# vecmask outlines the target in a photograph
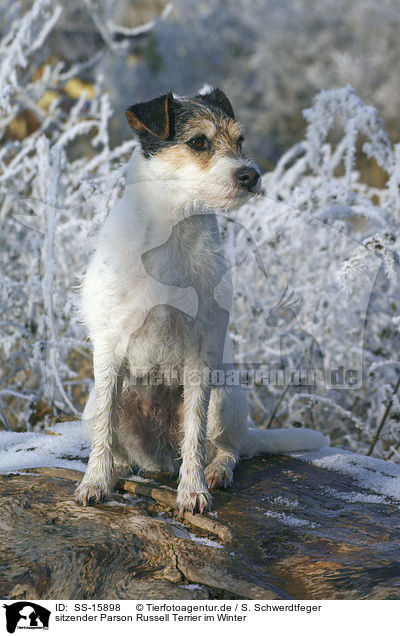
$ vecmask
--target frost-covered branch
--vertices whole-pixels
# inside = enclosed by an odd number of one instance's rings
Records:
[[[2,364],[0,380],[0,418],[5,426],[24,427],[56,409],[77,416],[82,407],[82,399],[87,391],[87,379],[79,367],[85,359],[81,352],[88,348],[83,330],[76,317],[76,286],[91,249],[90,241],[118,194],[124,175],[123,168],[136,143],[132,140],[112,148],[109,136],[109,124],[112,113],[108,96],[103,90],[99,73],[89,99],[84,90],[78,99],[66,103],[60,90],[66,81],[77,77],[83,68],[89,68],[93,61],[68,66],[60,62],[37,66],[37,51],[59,18],[61,9],[48,0],[35,0],[31,10],[20,16],[15,5],[9,7],[1,19],[9,24],[1,43],[0,73],[3,91],[1,114],[4,143],[0,153],[0,220],[2,248],[0,259],[0,306],[1,310],[0,341]],[[32,132],[20,136],[13,133],[19,119],[29,117],[35,124]],[[104,192],[97,200],[91,193]],[[44,95],[52,98],[45,106]]]
[[[265,194],[232,213],[247,231],[236,235],[232,224],[224,227],[228,257],[236,265],[232,270],[235,293],[230,330],[236,358],[246,369],[267,369],[270,381],[248,386],[251,419],[258,425],[291,425],[294,421],[320,428],[334,443],[365,453],[374,443],[373,454],[399,459],[398,433],[400,406],[397,396],[398,362],[396,354],[400,349],[400,295],[398,271],[400,254],[400,145],[391,145],[377,111],[364,103],[350,87],[320,93],[305,113],[307,124],[306,138],[285,153],[275,168],[262,177]],[[100,72],[74,99],[65,97],[64,84],[90,71],[97,57],[73,65],[39,56],[43,41],[60,18],[60,9],[49,0],[37,0],[23,16],[14,2],[0,11],[4,34],[0,44],[1,109],[0,188],[0,352],[0,425],[17,429],[40,425],[54,412],[78,413],[82,408],[91,380],[89,344],[77,317],[77,287],[92,247],[93,239],[124,184],[125,164],[136,143],[131,139],[113,147],[110,132],[112,106]],[[362,182],[356,168],[361,139],[365,157],[376,161],[388,178],[383,188],[371,188]],[[116,34],[134,37],[139,32],[116,28],[110,13],[101,23],[112,43]],[[175,90],[176,71],[165,52],[169,89]],[[294,291],[295,304],[288,303],[286,289]],[[260,253],[268,278],[264,274],[256,254]],[[262,63],[255,54],[253,64]]]

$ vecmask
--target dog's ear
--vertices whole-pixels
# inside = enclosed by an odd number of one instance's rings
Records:
[[[223,91],[217,88],[208,93],[198,95],[205,103],[213,108],[218,108],[224,112],[227,116],[233,119],[235,118],[233,109],[231,104],[229,100]]]
[[[172,137],[174,133],[174,126],[173,107],[174,99],[171,92],[155,99],[130,106],[125,112],[126,117],[130,127],[139,132],[144,130],[157,137],[165,140]]]

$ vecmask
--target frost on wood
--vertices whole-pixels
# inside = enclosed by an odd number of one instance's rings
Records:
[[[247,231],[235,235],[234,225],[227,222],[223,230],[230,259],[235,292],[231,331],[237,362],[248,365],[272,365],[274,372],[286,368],[297,371],[298,381],[248,387],[252,419],[257,425],[291,425],[296,421],[322,430],[334,443],[366,453],[384,416],[385,422],[373,453],[399,460],[398,428],[399,404],[395,389],[400,370],[396,355],[399,345],[399,232],[400,145],[391,146],[375,108],[365,105],[350,87],[321,92],[304,114],[308,125],[305,140],[289,150],[263,179],[265,194],[233,214]],[[89,344],[74,312],[79,282],[97,231],[124,183],[124,166],[134,146],[133,140],[111,148],[109,133],[112,111],[100,72],[96,72],[92,96],[82,92],[78,99],[67,101],[61,89],[69,79],[79,77],[83,64],[69,66],[41,57],[41,45],[59,18],[61,9],[51,1],[37,0],[21,18],[18,6],[11,2],[1,15],[4,36],[0,44],[1,126],[0,175],[1,271],[0,289],[2,365],[0,391],[0,421],[18,430],[41,421],[39,404],[76,417],[91,382]],[[362,151],[388,174],[385,189],[369,188],[360,181],[355,164],[361,143]],[[306,385],[301,379],[302,370],[328,371],[329,380]],[[247,244],[249,235],[256,242],[269,278],[265,277]],[[357,373],[354,384],[337,382],[341,365]],[[28,135],[15,134],[17,124],[23,122],[27,112],[34,125]],[[116,29],[109,21],[104,37]]]

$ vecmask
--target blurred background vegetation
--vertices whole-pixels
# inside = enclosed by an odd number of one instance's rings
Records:
[[[382,274],[371,295],[364,339],[364,367],[373,374],[358,391],[326,391],[319,403],[308,399],[307,408],[291,408],[292,393],[271,388],[260,400],[254,393],[253,416],[256,423],[261,412],[271,415],[274,425],[301,423],[323,425],[334,443],[363,451],[373,448],[383,426],[388,437],[380,442],[379,455],[400,461],[398,426],[400,420],[398,343],[400,294],[396,277],[400,255],[399,197],[400,169],[399,121],[400,89],[398,78],[400,15],[398,0],[178,0],[73,0],[57,4],[57,0],[3,0],[0,4],[0,349],[0,426],[14,430],[45,426],[52,418],[79,417],[92,381],[91,349],[74,311],[77,284],[93,247],[92,240],[123,186],[123,169],[135,143],[123,113],[129,105],[171,90],[180,95],[193,95],[205,84],[221,87],[231,99],[236,114],[247,130],[245,148],[266,172],[264,186],[268,196],[239,212],[265,253],[269,269],[277,272],[269,300],[263,287],[253,295],[264,307],[264,313],[254,305],[250,330],[247,310],[234,317],[243,330],[237,334],[246,351],[256,343],[272,349],[255,317],[264,320],[269,304],[281,296],[287,282],[279,279],[284,272],[305,300],[301,323],[311,332],[318,322],[322,329],[336,301],[336,274],[347,268],[356,281],[348,308],[348,330],[362,330],[364,317],[357,316],[357,296],[365,271],[362,254],[371,252],[383,259]],[[306,220],[314,217],[337,231],[337,237],[351,237],[357,247],[355,259],[348,248],[330,239],[334,234],[318,237]],[[250,274],[242,267],[237,294],[248,292]],[[57,205],[24,205],[24,199],[39,203],[50,199],[57,181]],[[327,351],[336,344],[334,329],[320,338]],[[375,106],[384,121],[390,144],[374,114],[365,104]],[[301,111],[314,104],[313,116],[309,129]],[[361,152],[368,135],[372,152]],[[30,226],[31,217],[36,215],[42,225]],[[330,268],[333,293],[325,276]],[[322,303],[317,312],[310,298]],[[333,112],[335,124],[326,124]],[[316,287],[315,274],[322,273]]]
[[[90,83],[95,72],[104,74],[104,87],[109,91],[115,115],[112,124],[113,142],[118,143],[130,134],[122,115],[127,105],[170,90],[180,94],[192,94],[205,83],[221,87],[229,96],[240,119],[247,129],[248,150],[265,170],[274,165],[285,150],[304,137],[305,126],[302,110],[310,105],[315,94],[321,90],[352,85],[364,102],[378,108],[392,143],[399,140],[400,85],[398,78],[400,15],[398,0],[290,0],[176,0],[169,6],[166,0],[73,0],[64,4],[62,16],[46,41],[43,53],[68,62],[84,61],[98,56],[97,65],[89,67],[80,80]],[[374,163],[361,162],[362,180],[377,186],[383,185],[385,177]],[[143,27],[137,34],[128,31],[136,27]]]

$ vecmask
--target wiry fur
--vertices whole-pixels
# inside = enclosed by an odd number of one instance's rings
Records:
[[[133,467],[179,473],[177,502],[180,509],[205,510],[212,506],[208,488],[231,484],[234,467],[240,455],[318,448],[326,441],[318,432],[300,430],[260,431],[247,428],[247,404],[245,394],[239,386],[211,387],[206,379],[212,369],[232,368],[228,361],[230,345],[227,337],[229,297],[225,303],[215,301],[214,292],[228,270],[222,252],[217,221],[208,208],[221,207],[231,209],[243,203],[258,187],[245,189],[238,181],[237,170],[254,165],[240,150],[241,132],[227,98],[219,91],[192,99],[163,97],[146,107],[132,107],[128,118],[139,134],[142,150],[133,156],[128,171],[128,187],[102,228],[96,251],[89,264],[83,286],[83,313],[93,345],[95,385],[84,412],[92,436],[92,448],[86,473],[76,493],[77,500],[85,504],[106,497],[110,492],[115,478]],[[139,387],[140,379],[150,372],[172,371],[172,386]],[[207,141],[201,152],[189,146],[190,139],[203,134]],[[153,126],[148,111],[167,118]],[[197,374],[197,382],[187,381],[191,374]],[[184,371],[185,379],[182,386],[179,379]]]

